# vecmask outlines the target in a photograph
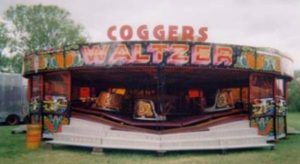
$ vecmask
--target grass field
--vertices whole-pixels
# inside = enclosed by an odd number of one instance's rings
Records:
[[[105,163],[117,163],[126,164],[137,163],[141,164],[150,163],[160,163],[169,164],[186,163],[190,164],[197,163],[220,163],[225,164],[229,163],[248,164],[257,164],[262,163],[266,164],[270,163],[287,164],[300,163],[300,135],[292,135],[276,144],[275,150],[265,149],[258,149],[229,151],[225,154],[223,154],[219,151],[196,151],[174,152],[168,153],[161,157],[157,156],[157,154],[153,152],[130,151],[122,150],[104,150],[104,155],[95,155],[90,153],[90,149],[73,147],[59,146],[55,146],[53,150],[47,150],[43,148],[33,151],[27,150],[25,146],[25,134],[11,134],[11,130],[15,127],[0,126],[0,164],[14,164],[35,163],[39,164],[43,163],[60,164],[74,164],[81,163],[83,164],[96,163],[100,164]],[[289,113],[288,120],[288,125],[300,131],[300,113]]]

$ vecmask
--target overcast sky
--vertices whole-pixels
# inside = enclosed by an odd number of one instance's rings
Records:
[[[287,53],[294,59],[294,67],[300,70],[300,0],[243,0],[147,0],[21,0],[0,0],[0,13],[3,18],[3,13],[8,7],[19,3],[26,4],[53,4],[61,7],[70,12],[72,19],[84,26],[85,32],[89,37],[92,42],[107,41],[108,39],[106,35],[108,27],[112,25],[120,26],[124,24],[128,24],[137,27],[138,25],[147,24],[151,27],[158,24],[169,25],[191,25],[196,29],[204,26],[208,26],[208,42],[236,44],[245,45],[267,47],[271,47]]]

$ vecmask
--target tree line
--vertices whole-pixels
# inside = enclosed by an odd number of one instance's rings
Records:
[[[64,9],[51,5],[18,5],[9,7],[3,14],[4,16],[4,20],[0,22],[0,72],[21,73],[24,54],[35,52],[41,50],[48,50],[61,48],[65,45],[77,44],[86,42],[87,38],[83,33],[84,29],[81,25],[74,22],[70,17],[70,13]],[[8,55],[4,55],[5,51]]]
[[[300,112],[300,70],[296,70],[294,80],[289,83],[288,90],[288,111],[296,112]]]

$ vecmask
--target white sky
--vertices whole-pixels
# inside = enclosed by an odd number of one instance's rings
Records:
[[[208,42],[236,44],[245,45],[267,47],[272,47],[287,53],[294,59],[294,68],[300,69],[300,0],[287,0],[283,1],[279,0],[221,0],[42,0],[0,0],[0,17],[3,17],[3,13],[10,5],[14,5],[19,3],[26,4],[53,4],[62,7],[71,13],[71,17],[78,23],[82,24],[91,41],[94,42],[107,41],[108,39],[106,35],[108,27],[112,25],[120,26],[124,24],[128,24],[137,27],[138,25],[147,24],[151,27],[158,24],[169,25],[191,25],[196,29],[203,26],[208,26]]]

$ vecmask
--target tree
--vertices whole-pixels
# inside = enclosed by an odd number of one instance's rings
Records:
[[[6,56],[2,55],[3,50],[6,46],[8,41],[7,30],[8,29],[6,29],[4,24],[0,22],[0,72],[2,72],[2,70],[7,69],[7,66],[10,62]]]
[[[299,102],[300,96],[300,80],[299,82],[300,75],[300,71],[298,70],[299,71],[295,71],[295,76],[293,81],[289,83],[289,87],[288,92],[289,93],[288,98],[288,105],[289,111],[293,111],[296,112],[294,111],[300,112],[300,100]]]
[[[86,37],[82,36],[83,31],[83,27],[75,23],[70,18],[70,13],[56,6],[47,5],[49,6],[37,5],[30,6],[22,5],[17,5],[10,8],[4,13],[7,25],[9,28],[9,30],[5,29],[3,24],[0,24],[0,51],[8,42],[8,47],[15,56],[9,57],[0,56],[0,63],[3,70],[10,72],[21,72],[23,58],[24,54],[42,50],[60,49],[65,45],[71,45],[86,42]],[[7,35],[8,32],[9,38]]]
[[[7,21],[10,22],[12,27],[10,31],[9,31],[12,36],[12,38],[9,45],[13,52],[17,54],[24,54],[40,50],[58,49],[63,47],[65,45],[69,45],[81,43],[85,42],[86,38],[82,34],[83,30],[82,26],[74,23],[70,18],[70,13],[56,6],[50,5],[45,6],[41,5],[35,5],[31,6],[23,5],[17,5],[9,8],[4,14]]]
[[[300,112],[300,100],[299,102],[300,96],[300,85],[298,81],[292,81],[290,84],[289,88],[290,88],[289,90],[289,94],[288,99],[289,97],[289,101],[288,108],[289,106],[289,111],[295,111]]]
[[[0,58],[2,55],[2,50],[6,47],[7,41],[8,43],[7,29],[6,29],[4,24],[0,22]]]

